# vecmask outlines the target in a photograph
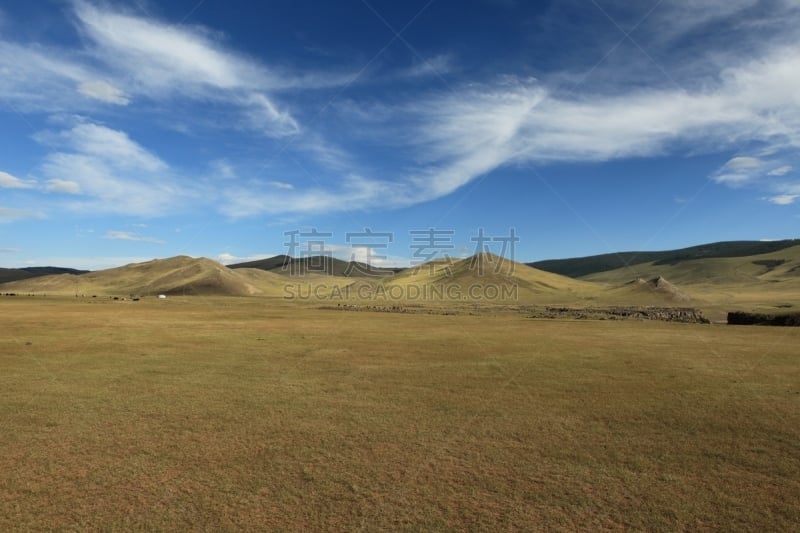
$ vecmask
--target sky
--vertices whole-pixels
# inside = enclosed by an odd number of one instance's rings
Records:
[[[632,250],[664,250],[723,240],[768,240],[800,237],[800,3],[796,0],[562,0],[348,0],[330,1],[155,0],[3,0],[0,4],[0,267],[59,266],[94,270],[176,255],[204,256],[227,264],[284,254],[296,256],[326,254],[384,265],[411,265],[444,256],[463,257],[487,250],[522,262]]]

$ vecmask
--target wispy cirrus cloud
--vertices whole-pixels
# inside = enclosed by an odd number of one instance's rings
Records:
[[[36,183],[33,181],[27,180],[23,180],[4,171],[0,171],[0,188],[15,189],[29,189],[35,187]]]
[[[45,188],[47,192],[59,193],[76,195],[81,193],[81,188],[79,182],[68,180],[55,178],[47,181]]]
[[[78,85],[78,92],[86,96],[105,102],[120,105],[127,105],[130,101],[123,91],[110,83],[102,80],[90,80],[82,82]]]
[[[222,264],[225,265],[255,261],[270,258],[279,255],[279,253],[267,254],[257,254],[245,256],[238,256],[224,251],[216,256],[216,260]]]
[[[389,133],[381,140],[409,153],[417,163],[398,170],[393,177],[381,180],[362,177],[343,181],[336,190],[302,189],[275,202],[232,193],[226,210],[246,213],[341,209],[374,206],[398,207],[442,197],[482,175],[506,165],[570,162],[602,162],[634,157],[649,157],[682,152],[738,150],[741,146],[756,145],[770,157],[741,156],[733,158],[712,178],[720,184],[745,185],[768,173],[787,175],[789,170],[779,154],[800,146],[800,105],[792,88],[800,85],[800,56],[793,47],[778,46],[765,56],[731,65],[699,89],[633,89],[611,96],[587,93],[562,95],[537,80],[504,77],[492,83],[465,85],[442,94],[391,107],[381,103],[381,115]]]
[[[129,85],[124,90],[151,98],[176,97],[212,101],[238,109],[243,123],[267,136],[278,138],[298,134],[301,129],[299,121],[287,107],[278,103],[274,92],[302,90],[341,86],[351,81],[352,75],[344,73],[289,72],[266,65],[226,47],[214,33],[203,27],[171,24],[152,18],[145,18],[119,10],[114,10],[81,0],[73,2],[79,29],[91,44],[90,50],[117,79],[126,80]]]
[[[165,241],[157,238],[139,235],[140,234],[123,231],[115,231],[111,230],[106,232],[106,234],[102,238],[114,240],[121,240],[135,242],[159,244],[165,244]]]
[[[41,212],[30,210],[0,206],[0,222],[10,222],[23,219],[33,219],[44,218],[44,216]]]
[[[772,176],[783,176],[789,174],[794,168],[790,165],[784,165],[767,172],[767,175]]]
[[[31,112],[85,111],[99,104],[126,106],[135,98],[161,103],[170,99],[210,102],[239,114],[241,120],[227,122],[227,127],[242,124],[269,137],[278,138],[297,134],[300,130],[299,121],[287,107],[279,103],[274,93],[280,91],[294,91],[341,86],[353,80],[351,73],[293,72],[274,68],[227,47],[220,36],[204,27],[168,23],[152,17],[144,17],[111,4],[74,0],[71,4],[76,30],[83,36],[81,48],[67,48],[38,43],[21,43],[0,39],[0,99],[12,103],[15,109]]]
[[[96,69],[63,49],[40,44],[20,44],[6,41],[0,38],[0,105],[9,104],[16,110],[23,112],[60,112],[65,109],[78,110],[87,108],[89,99],[78,93],[77,88],[83,82],[96,79],[100,76]]]
[[[793,204],[798,197],[800,197],[800,194],[782,194],[774,196],[768,198],[768,201],[774,204],[779,205],[788,205]]]
[[[38,141],[55,150],[46,155],[39,170],[47,180],[46,191],[65,193],[74,196],[67,205],[72,209],[97,213],[115,213],[148,216],[157,216],[178,211],[185,207],[187,199],[193,194],[178,174],[172,171],[168,164],[150,151],[131,139],[126,133],[100,124],[81,122],[66,130],[41,132],[35,136]]]
[[[278,189],[287,190],[293,190],[295,186],[290,183],[278,181],[269,181],[268,184],[269,185]]]
[[[80,122],[69,129],[56,132],[46,131],[36,134],[34,138],[44,144],[59,148],[64,148],[111,163],[116,166],[140,169],[152,172],[165,170],[168,166],[165,162],[151,152],[132,140],[125,132],[119,131],[100,124],[88,122]]]

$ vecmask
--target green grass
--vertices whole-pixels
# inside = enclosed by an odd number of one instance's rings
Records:
[[[794,530],[800,525],[800,382],[799,329],[711,326],[641,322],[528,320],[523,315],[459,316],[324,311],[262,298],[178,298],[124,302],[16,297],[0,299],[3,326],[0,353],[0,530],[304,529],[371,530],[521,529],[526,530]]]

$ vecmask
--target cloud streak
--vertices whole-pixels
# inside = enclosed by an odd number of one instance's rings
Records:
[[[47,180],[46,191],[64,193],[74,196],[68,205],[72,210],[96,213],[111,213],[150,216],[156,216],[177,212],[186,207],[186,201],[194,192],[184,184],[178,173],[173,172],[167,163],[129,137],[126,133],[98,124],[81,122],[69,129],[57,132],[41,132],[34,137],[42,143],[56,149],[45,157],[39,170]]]
[[[398,122],[409,134],[396,136],[408,141],[398,149],[410,150],[420,165],[408,168],[389,181],[352,177],[336,190],[297,190],[295,195],[246,199],[242,193],[229,196],[228,211],[245,213],[329,210],[379,206],[399,207],[440,198],[483,175],[504,166],[574,162],[604,162],[633,157],[651,157],[674,153],[718,152],[752,145],[774,155],[769,160],[743,155],[732,159],[712,177],[718,183],[736,186],[752,183],[757,177],[771,172],[773,176],[789,174],[792,166],[780,163],[775,154],[800,147],[800,103],[793,88],[800,85],[800,57],[795,48],[779,47],[763,57],[726,68],[700,89],[635,89],[613,96],[585,94],[565,98],[538,81],[506,77],[491,84],[471,85],[429,99],[401,105],[387,113],[382,105],[388,131],[396,132]]]
[[[165,241],[152,237],[142,236],[138,234],[124,231],[107,231],[103,238],[113,240],[120,240],[133,242],[137,242],[159,244],[165,244]]]
[[[108,103],[125,106],[130,102],[129,98],[117,87],[107,82],[100,80],[82,81],[78,86],[78,92],[86,96]]]
[[[35,182],[30,181],[22,180],[6,172],[0,171],[0,188],[13,189],[28,189],[32,188],[36,186]]]

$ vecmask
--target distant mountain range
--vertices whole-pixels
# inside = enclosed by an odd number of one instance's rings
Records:
[[[604,306],[696,306],[718,317],[733,309],[773,313],[800,307],[800,241],[794,241],[717,243],[668,252],[630,252],[568,260],[523,264],[489,254],[480,254],[464,259],[445,258],[407,269],[371,268],[364,264],[325,257],[294,258],[279,256],[259,261],[226,266],[210,259],[181,256],[91,272],[49,267],[4,270],[24,273],[25,278],[0,283],[0,295],[73,295],[79,297],[114,297],[168,295],[252,296],[321,302],[342,301],[464,304],[543,305],[591,307]],[[571,272],[575,278],[535,267],[542,264]]]

